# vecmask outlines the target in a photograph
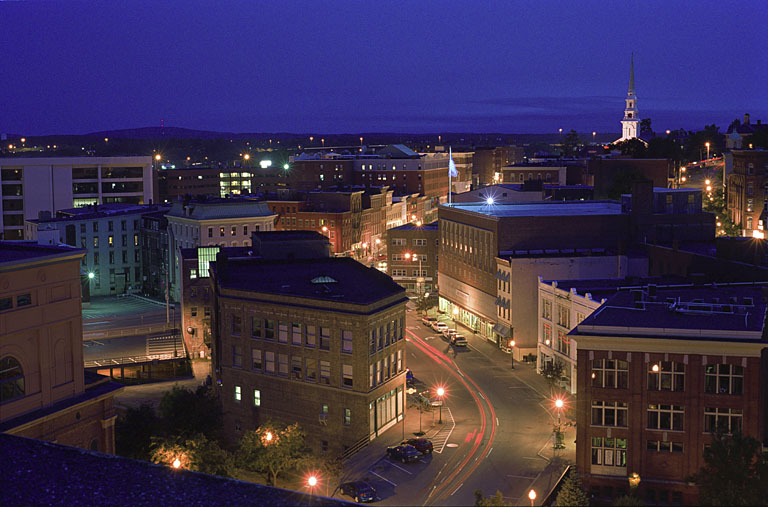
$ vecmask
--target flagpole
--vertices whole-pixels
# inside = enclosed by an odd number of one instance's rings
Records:
[[[451,171],[452,151],[452,147],[449,146],[449,178],[448,199],[448,203],[451,204]]]

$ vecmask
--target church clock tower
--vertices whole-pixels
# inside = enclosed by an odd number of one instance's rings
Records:
[[[633,54],[631,60],[629,83],[627,95],[625,101],[626,103],[624,117],[622,121],[622,136],[618,141],[622,141],[638,137],[640,120],[637,105],[637,98],[635,94],[634,68],[633,63]]]

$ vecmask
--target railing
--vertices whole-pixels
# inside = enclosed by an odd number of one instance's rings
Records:
[[[155,360],[162,361],[174,359],[178,359],[186,357],[186,352],[182,350],[175,355],[173,354],[167,354],[147,355],[126,357],[114,358],[108,358],[84,361],[84,368],[104,368],[112,366],[116,366],[138,364],[148,363]]]
[[[171,324],[164,323],[160,324],[140,326],[126,327],[115,329],[105,329],[93,331],[83,332],[83,339],[85,341],[128,336],[135,336],[147,334],[158,333],[175,330],[178,327]]]
[[[365,447],[370,443],[370,438],[366,436],[362,438],[350,447],[343,451],[341,456],[342,462],[346,461],[359,451]]]

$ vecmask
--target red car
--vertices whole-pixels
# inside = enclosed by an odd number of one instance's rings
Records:
[[[402,442],[402,445],[408,444],[414,447],[423,454],[431,454],[433,450],[433,443],[429,439],[425,438],[412,438]]]

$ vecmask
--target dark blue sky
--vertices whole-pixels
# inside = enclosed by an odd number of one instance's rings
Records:
[[[159,125],[241,132],[439,132],[462,131],[549,132],[559,128],[618,133],[628,78],[630,52],[634,51],[638,103],[642,117],[652,117],[654,129],[699,128],[714,121],[724,129],[731,120],[747,112],[768,122],[768,51],[768,2],[759,0],[740,2],[710,1],[495,1],[288,1],[107,0],[0,2],[0,132],[24,134],[71,133]]]

